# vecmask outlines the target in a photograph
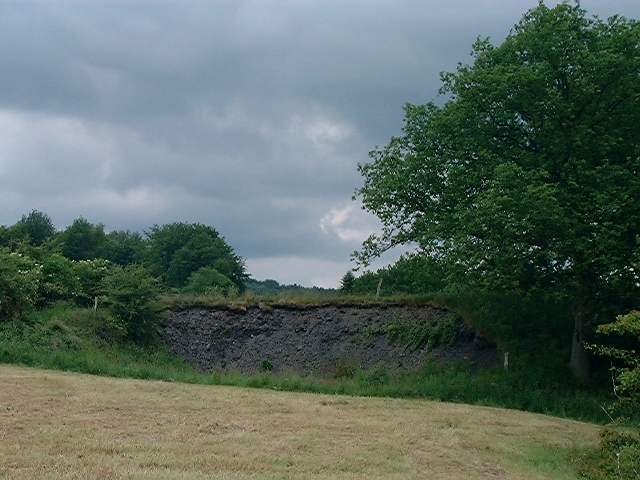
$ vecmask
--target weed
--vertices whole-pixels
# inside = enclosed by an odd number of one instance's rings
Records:
[[[431,350],[438,346],[451,344],[455,342],[461,325],[460,319],[454,314],[448,314],[441,320],[433,324],[427,321],[416,323],[402,317],[396,316],[385,327],[386,334],[390,339],[402,342],[406,348],[413,351],[424,348]]]
[[[380,365],[368,371],[359,372],[356,379],[359,385],[366,388],[369,387],[380,387],[388,384],[390,379],[390,375],[387,369],[384,365]]]
[[[260,365],[260,371],[263,372],[270,372],[272,371],[274,367],[273,363],[269,360],[267,359],[263,359]]]
[[[341,378],[352,378],[358,369],[358,364],[353,359],[345,358],[338,358],[331,362],[327,368],[327,373],[330,378],[338,379]]]

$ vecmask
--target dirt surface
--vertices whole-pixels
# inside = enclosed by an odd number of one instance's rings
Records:
[[[339,375],[349,369],[368,369],[383,365],[390,369],[414,369],[429,360],[471,362],[476,368],[484,368],[498,364],[501,360],[501,353],[493,345],[477,337],[474,331],[460,322],[457,338],[453,344],[436,347],[432,351],[410,349],[400,341],[391,339],[380,331],[397,317],[417,322],[437,323],[452,313],[446,309],[432,306],[384,305],[369,306],[355,305],[299,306],[278,305],[274,306],[252,306],[234,309],[226,307],[206,308],[202,307],[167,311],[163,316],[162,327],[167,342],[173,352],[202,371],[238,371],[244,373],[255,373],[266,367],[276,371],[290,371],[302,374]]]

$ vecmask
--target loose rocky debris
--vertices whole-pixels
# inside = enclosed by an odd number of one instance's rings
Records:
[[[453,314],[445,308],[426,305],[345,305],[299,306],[287,305],[228,307],[203,307],[171,310],[164,312],[161,325],[166,340],[172,352],[203,372],[234,371],[249,374],[265,370],[320,375],[340,375],[356,369],[369,369],[382,365],[391,370],[411,370],[430,360],[469,362],[476,368],[486,368],[500,363],[502,356],[494,345],[478,337],[473,330],[459,321],[459,331],[453,344],[439,346],[430,351],[425,348],[413,351],[400,340],[391,338],[384,333],[387,326],[397,318],[434,324]]]

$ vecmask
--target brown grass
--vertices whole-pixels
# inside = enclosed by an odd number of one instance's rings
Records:
[[[7,479],[319,479],[524,479],[575,478],[567,454],[596,443],[598,426],[515,411],[423,401],[319,395],[224,387],[117,379],[0,365],[0,478]]]

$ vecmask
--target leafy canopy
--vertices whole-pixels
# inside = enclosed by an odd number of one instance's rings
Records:
[[[155,225],[146,233],[148,240],[147,263],[152,273],[159,277],[163,277],[165,282],[170,286],[182,288],[187,284],[189,277],[203,267],[211,267],[230,280],[240,291],[244,291],[244,282],[246,275],[243,260],[239,257],[214,228],[200,224],[190,224],[179,222],[159,226]]]
[[[570,366],[579,382],[587,383],[589,375],[588,354],[584,348],[591,323],[607,316],[603,310],[612,305],[618,312],[631,308],[639,292],[640,272],[630,264],[640,231],[640,22],[619,17],[590,19],[579,5],[563,3],[551,9],[542,3],[526,13],[499,47],[486,40],[478,40],[473,47],[473,65],[460,64],[455,72],[443,73],[440,93],[446,97],[444,104],[406,105],[403,135],[392,139],[386,147],[371,151],[372,162],[359,166],[365,185],[356,191],[366,209],[377,215],[384,225],[381,235],[370,237],[355,256],[363,264],[395,245],[415,243],[421,252],[443,262],[451,280],[487,289],[529,294],[542,292],[571,301],[575,325]]]
[[[612,284],[633,290],[638,284],[638,273],[627,265],[640,231],[640,128],[640,23],[617,16],[606,21],[587,18],[583,8],[565,3],[550,9],[542,3],[525,14],[500,47],[493,46],[488,40],[478,40],[473,47],[473,65],[459,65],[455,72],[442,74],[441,94],[447,99],[444,104],[406,105],[403,135],[392,138],[388,145],[370,152],[373,162],[359,166],[365,185],[356,191],[366,208],[383,220],[383,234],[370,237],[355,256],[363,264],[392,246],[413,243],[430,256],[445,260],[453,277],[493,288],[526,291],[562,286],[575,294],[592,295]]]
[[[15,224],[12,228],[13,233],[15,237],[25,239],[30,243],[34,245],[41,245],[47,240],[53,238],[56,233],[55,227],[50,217],[46,214],[37,210],[33,210],[27,215],[23,215],[20,221]]]

